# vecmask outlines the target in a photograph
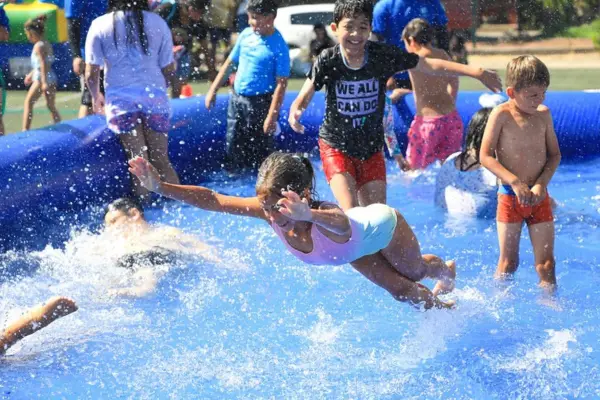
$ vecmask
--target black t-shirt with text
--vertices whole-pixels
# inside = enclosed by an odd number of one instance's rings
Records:
[[[346,66],[339,45],[325,50],[318,56],[308,76],[317,91],[326,86],[326,108],[324,121],[319,132],[319,137],[327,144],[353,157],[365,160],[383,149],[384,140],[383,119],[386,85],[387,80],[397,72],[414,68],[419,60],[419,56],[405,52],[394,46],[369,41],[365,50],[366,61],[362,68],[354,70]]]

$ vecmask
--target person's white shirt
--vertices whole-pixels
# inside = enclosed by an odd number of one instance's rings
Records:
[[[481,166],[477,168],[466,171],[462,171],[456,167],[455,162],[461,152],[456,152],[448,157],[442,165],[436,179],[435,200],[436,205],[446,210],[450,215],[457,216],[468,216],[489,217],[493,216],[496,210],[497,200],[497,178],[492,172]]]
[[[106,14],[94,20],[87,35],[85,51],[87,63],[105,68],[105,86],[107,93],[111,91],[134,87],[150,89],[154,88],[166,90],[167,86],[162,70],[174,61],[172,49],[173,45],[171,32],[166,22],[159,15],[143,10],[144,28],[148,41],[148,55],[143,52],[138,32],[134,33],[128,42],[126,31],[126,24],[132,24],[133,28],[137,26],[132,13],[119,11]]]

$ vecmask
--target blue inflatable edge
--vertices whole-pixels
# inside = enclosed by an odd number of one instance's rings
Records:
[[[83,119],[68,121],[36,130],[0,137],[0,250],[26,246],[40,247],[67,234],[71,226],[81,223],[86,209],[103,206],[114,199],[130,193],[130,184],[125,155],[116,136],[108,130],[102,117],[94,116]],[[183,183],[197,184],[211,180],[223,167],[228,95],[219,95],[214,108],[206,110],[203,96],[172,101],[172,128],[169,135],[169,156]],[[581,162],[600,155],[600,93],[574,92],[548,92],[545,103],[551,110],[564,161]],[[275,141],[278,150],[317,154],[318,129],[324,116],[324,93],[318,92],[301,119],[306,129],[304,134],[293,133],[287,122],[288,110],[298,93],[290,92],[286,94],[279,120],[281,131]],[[415,111],[413,97],[408,95],[394,109],[395,130],[402,145],[406,146],[406,135]],[[466,127],[471,116],[480,108],[479,101],[482,92],[460,92],[457,102],[457,107]]]

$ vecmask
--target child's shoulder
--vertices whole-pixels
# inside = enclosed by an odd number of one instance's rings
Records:
[[[512,118],[512,115],[513,109],[509,102],[505,102],[494,107],[490,115],[489,119],[497,121],[500,120],[500,121],[508,119],[508,118]]]
[[[444,60],[451,61],[451,58],[445,50],[437,48],[433,48],[429,49],[429,54],[425,55],[425,57],[432,58],[440,59]]]
[[[537,109],[538,113],[543,116],[547,116],[551,115],[551,112],[549,108],[546,105],[540,104]]]

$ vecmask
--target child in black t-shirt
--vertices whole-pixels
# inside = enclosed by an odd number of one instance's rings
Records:
[[[317,90],[326,87],[326,107],[325,118],[319,132],[319,148],[325,174],[335,197],[344,211],[353,207],[386,202],[386,174],[383,150],[384,137],[383,130],[383,117],[386,81],[397,72],[414,68],[425,73],[450,76],[465,75],[478,79],[493,91],[501,91],[501,80],[495,72],[442,60],[421,58],[417,55],[407,53],[395,47],[369,41],[374,4],[369,0],[338,0],[335,5],[332,30],[338,38],[339,44],[322,52],[317,58],[302,89],[290,109],[289,123],[296,132],[303,132],[303,127],[298,121]]]

